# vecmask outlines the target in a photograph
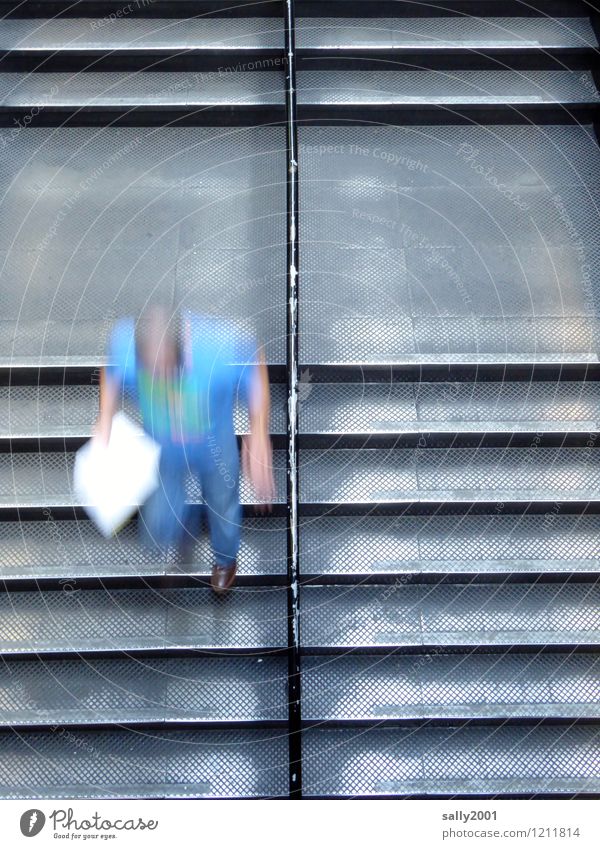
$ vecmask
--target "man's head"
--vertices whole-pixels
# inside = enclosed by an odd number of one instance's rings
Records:
[[[140,366],[149,371],[156,376],[163,376],[177,367],[180,363],[180,346],[178,336],[178,321],[169,308],[163,303],[155,303],[146,308],[136,324],[136,352]]]

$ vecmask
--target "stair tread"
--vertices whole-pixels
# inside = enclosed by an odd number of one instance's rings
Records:
[[[76,74],[36,72],[31,74],[7,73],[0,74],[0,108],[7,109],[18,107],[63,108],[124,107],[185,107],[282,106],[285,101],[280,73],[272,71],[243,71],[227,74],[217,72],[143,71],[101,73],[91,71]]]
[[[513,448],[335,449],[324,452],[306,448],[300,451],[301,475],[300,499],[304,503],[329,504],[430,502],[447,501],[456,503],[483,501],[548,502],[593,501],[600,495],[600,457],[592,450],[593,442],[591,447],[577,448]]]
[[[503,381],[485,383],[435,382],[379,384],[375,383],[313,383],[309,368],[300,373],[299,408],[300,432],[304,434],[358,434],[432,432],[475,432],[582,431],[594,430],[600,418],[600,384],[577,381],[561,382],[517,382]]]
[[[136,524],[132,522],[110,539],[103,538],[90,520],[62,521],[55,519],[50,512],[46,521],[14,522],[0,522],[0,578],[5,581],[44,579],[60,579],[72,589],[72,581],[81,578],[114,577],[201,576],[206,579],[212,570],[213,556],[207,532],[203,532],[195,545],[191,563],[180,564],[174,551],[160,557],[138,545]],[[242,539],[237,561],[239,577],[258,577],[266,575],[285,575],[287,571],[286,552],[285,521],[281,518],[257,518],[243,519]]]
[[[61,590],[36,592],[4,593],[0,598],[2,613],[0,629],[0,651],[8,654],[60,652],[67,655],[81,652],[183,649],[232,649],[255,650],[287,647],[287,616],[285,588],[264,590],[236,589],[230,597],[219,598],[209,589],[125,590],[81,590],[74,588],[69,591]]]
[[[12,454],[0,454],[0,507],[59,507],[84,506],[73,491],[72,478],[75,452],[42,453],[24,452]],[[273,452],[273,466],[277,491],[274,504],[285,503],[285,452],[281,450]],[[242,504],[260,504],[246,478],[242,477],[240,481],[240,500]],[[202,503],[200,491],[197,483],[190,480],[187,485],[186,493],[188,503],[195,504]]]
[[[322,729],[306,731],[303,738],[304,755],[303,788],[306,796],[336,795],[345,796],[442,794],[597,793],[600,789],[597,765],[600,752],[597,729],[590,727],[565,727],[561,725],[548,727],[458,728],[430,728],[397,730],[377,729],[367,731]]]
[[[405,656],[391,657],[304,657],[302,667],[303,720],[317,722],[330,720],[438,719],[451,718],[470,719],[549,718],[600,719],[600,685],[598,681],[598,657],[593,654],[575,654],[449,655],[431,653],[417,659]]]
[[[526,585],[439,585],[430,587],[397,583],[386,587],[302,587],[301,592],[301,641],[305,648],[337,648],[463,646],[527,646],[600,644],[600,584]]]
[[[184,731],[166,731],[141,734],[135,730],[78,730],[76,734],[61,726],[55,731],[4,732],[0,734],[0,797],[5,798],[172,798],[255,796],[285,796],[288,792],[287,744],[285,736],[272,730]]]
[[[335,106],[350,105],[435,105],[454,104],[477,105],[527,104],[600,103],[600,96],[590,71],[551,70],[547,71],[514,70],[390,71],[298,71],[298,102],[300,106],[310,104]]]
[[[432,17],[418,18],[338,18],[334,17],[302,18],[297,19],[297,47],[300,51],[304,49],[332,49],[363,48],[371,50],[398,48],[421,50],[432,50],[448,48],[474,49],[495,48],[539,48],[594,47],[598,44],[590,20],[582,17],[566,18],[540,17],[519,18],[509,17]]]
[[[599,572],[598,540],[600,536],[600,515],[561,515],[560,506],[553,505],[544,515],[505,515],[494,513],[490,515],[362,517],[316,517],[300,526],[301,574],[319,576],[407,574],[473,574],[490,573],[503,574],[541,572],[548,573]]]
[[[89,437],[98,413],[98,387],[93,385],[69,385],[57,386],[40,384],[36,386],[18,386],[0,387],[0,439],[13,438]],[[287,394],[283,384],[271,384],[271,408],[272,412],[271,433],[282,434],[286,432],[285,413]],[[238,403],[234,409],[234,425],[237,434],[246,434],[250,430],[247,409]],[[141,417],[134,404],[125,404],[124,409],[129,416],[139,422]]]
[[[0,51],[27,52],[52,51],[60,52],[83,51],[168,51],[207,50],[232,51],[258,49],[283,49],[283,24],[276,18],[197,18],[179,19],[108,17],[101,18],[3,19],[0,28]]]
[[[246,722],[287,720],[287,671],[285,657],[247,657],[205,658],[145,658],[143,662],[130,658],[97,659],[79,658],[37,661],[7,661],[0,672],[0,725],[5,726],[167,722]]]

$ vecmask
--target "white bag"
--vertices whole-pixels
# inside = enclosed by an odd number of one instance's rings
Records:
[[[75,493],[80,503],[105,537],[109,537],[121,528],[159,485],[159,474],[160,446],[136,424],[122,412],[118,412],[113,418],[108,446],[102,444],[94,437],[76,452],[73,480]]]

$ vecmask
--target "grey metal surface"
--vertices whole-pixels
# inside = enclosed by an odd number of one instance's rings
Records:
[[[3,19],[0,26],[0,50],[18,52],[118,51],[153,52],[180,50],[217,50],[223,54],[242,50],[283,48],[283,24],[278,18],[204,18],[172,19],[150,18],[107,18]]]
[[[600,644],[600,583],[517,585],[456,585],[418,586],[399,581],[391,585],[381,587],[305,587],[301,589],[301,638],[304,648],[432,647],[441,646],[542,646],[556,644]]]
[[[211,573],[214,558],[207,532],[202,532],[194,547],[190,563],[181,564],[174,549],[161,557],[138,544],[135,524],[130,524],[109,540],[102,537],[91,521],[59,521],[49,511],[45,521],[13,522],[0,522],[0,578],[5,581],[38,578],[61,579],[68,590],[73,590],[76,579],[90,577],[148,577],[162,575],[194,575],[206,577]],[[280,518],[248,518],[243,521],[241,545],[237,560],[239,576],[255,577],[267,575],[285,575],[286,569],[285,521]]]
[[[335,106],[346,105],[440,105],[565,104],[594,103],[600,102],[600,97],[590,71],[547,71],[477,70],[425,71],[345,71],[299,71],[298,76],[298,102],[300,106],[310,104]]]
[[[113,107],[118,109],[141,107],[229,107],[272,106],[283,105],[282,76],[276,71],[240,71],[236,73],[140,71],[118,72],[49,73],[41,71],[33,74],[5,73],[0,76],[0,108],[23,107],[56,108]]]
[[[71,452],[59,453],[43,453],[24,452],[12,454],[0,454],[0,507],[37,507],[84,506],[73,492],[72,477],[75,454]],[[276,487],[275,503],[285,503],[285,451],[274,451],[273,462]],[[244,504],[259,504],[250,484],[242,475],[241,482],[240,500]],[[197,481],[190,477],[186,483],[186,492],[189,503],[201,503],[201,492]]]
[[[599,761],[600,757],[600,741],[597,727],[565,727],[561,725],[545,727],[459,728],[384,730],[310,730],[303,734],[304,790],[306,795],[385,795],[440,794],[597,793],[600,789]]]
[[[512,49],[566,47],[597,47],[597,41],[589,18],[526,17],[522,18],[499,17],[464,16],[408,18],[336,18],[332,17],[302,18],[297,19],[297,48],[304,49],[343,50],[347,48],[366,48],[373,50],[396,48],[421,50],[426,49],[460,48],[465,49],[506,48]]]
[[[72,361],[101,362],[114,319],[139,312],[149,293],[170,296],[176,292],[179,304],[216,312],[230,318],[242,317],[265,344],[268,362],[285,361],[285,190],[284,171],[285,141],[282,128],[201,128],[185,127],[29,128],[16,127],[0,130],[0,145],[10,152],[0,166],[0,301],[3,305],[0,338],[0,361],[7,364]]]
[[[0,652],[10,653],[53,652],[74,653],[86,651],[121,651],[174,648],[225,649],[242,649],[279,648],[287,645],[285,589],[272,588],[263,590],[237,589],[227,597],[218,599],[210,589],[132,590],[84,590],[66,584],[63,590],[34,592],[4,593],[0,598]]]
[[[273,730],[187,731],[160,731],[142,734],[134,730],[72,731],[59,725],[55,732],[47,731],[34,732],[8,731],[0,734],[0,797],[9,799],[38,798],[130,798],[282,796],[287,794],[287,741],[284,734]]]
[[[74,659],[19,661],[7,660],[0,668],[0,726],[65,725],[102,723],[189,722],[227,722],[282,721],[287,718],[286,662],[284,657],[222,658],[184,658],[173,659],[160,658],[92,659]]]
[[[300,354],[302,363],[568,362],[598,362],[598,303],[600,257],[597,248],[599,150],[594,136],[587,127],[443,127],[379,128],[343,126],[331,128],[303,127],[300,133],[303,296],[300,305],[302,324]],[[574,151],[568,161],[564,151]]]
[[[304,721],[345,720],[423,719],[476,719],[543,718],[600,719],[600,684],[598,678],[600,659],[594,654],[482,655],[445,655],[433,652],[416,657],[305,657],[302,666],[303,717]]]
[[[497,574],[544,572],[552,573],[600,572],[598,545],[600,538],[600,515],[561,515],[561,506],[553,504],[544,515],[504,515],[500,512],[485,515],[401,517],[328,517],[304,518],[300,529],[301,565],[303,575],[355,575],[359,576],[395,574],[417,575],[422,574],[484,573]]]
[[[98,403],[99,391],[97,385],[70,385],[58,386],[38,384],[37,386],[18,386],[0,387],[0,438],[39,438],[76,436],[87,437],[91,435],[92,426],[98,414]],[[271,389],[271,433],[282,434],[286,428],[285,422],[286,404],[285,387],[281,384],[272,384]],[[234,409],[234,425],[238,434],[249,433],[248,413],[243,405],[237,404]],[[125,402],[123,406],[128,415],[139,422],[139,413],[134,404]]]
[[[598,430],[600,418],[600,386],[592,382],[482,382],[405,383],[321,384],[312,382],[309,368],[301,372],[302,390],[300,409],[300,430],[306,434],[350,434],[434,432],[438,431],[475,432],[540,432],[546,430],[558,432],[585,432]]]
[[[333,504],[356,503],[435,502],[439,501],[462,502],[492,501],[499,503],[510,501],[568,502],[596,500],[600,493],[600,452],[594,450],[596,439],[593,433],[589,446],[581,448],[538,448],[535,442],[528,448],[506,448],[330,449],[326,451],[301,450],[301,500],[305,503]]]

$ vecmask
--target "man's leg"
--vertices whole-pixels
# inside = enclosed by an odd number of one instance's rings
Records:
[[[184,456],[179,452],[171,452],[163,448],[159,468],[159,486],[141,508],[138,523],[140,542],[162,559],[170,546],[179,546],[182,540],[187,513],[185,499],[185,481],[187,470]]]
[[[216,592],[223,592],[230,588],[234,581],[236,570],[236,560],[240,544],[242,513],[239,497],[239,453],[235,439],[222,442],[210,439],[203,447],[201,461],[200,477],[203,497],[205,502],[215,563],[212,574],[211,585]]]

